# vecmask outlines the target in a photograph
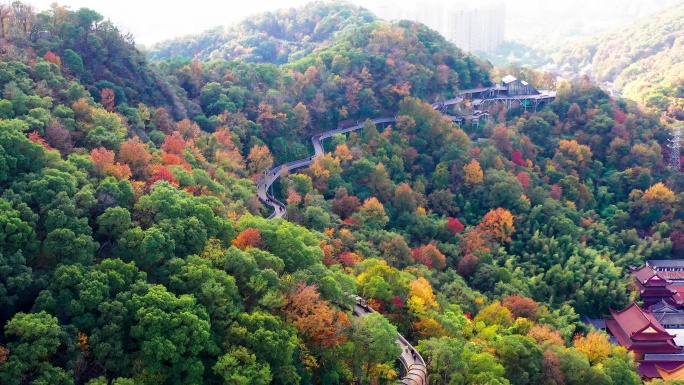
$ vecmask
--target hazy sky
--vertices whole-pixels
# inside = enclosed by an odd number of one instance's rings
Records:
[[[110,20],[123,31],[132,33],[137,43],[148,44],[178,36],[197,33],[219,25],[226,25],[250,15],[280,8],[305,4],[308,0],[218,0],[198,0],[182,1],[178,0],[164,1],[140,0],[60,0],[56,3],[67,6],[74,10],[84,7],[93,9]],[[55,0],[24,0],[40,10],[48,9]]]
[[[133,33],[137,43],[146,45],[184,35],[196,34],[216,26],[229,25],[248,16],[266,11],[302,5],[314,0],[173,0],[169,1],[149,0],[58,0],[58,4],[69,6],[73,11],[84,6],[93,9],[112,21],[121,31]],[[526,21],[525,28],[529,29],[536,24],[545,25],[534,21],[553,19],[562,22],[584,23],[590,16],[599,17],[598,24],[609,26],[611,20],[619,13],[631,12],[643,13],[644,8],[664,8],[679,0],[505,0],[507,12],[507,38],[519,38],[515,30],[521,20]],[[379,4],[394,4],[411,11],[426,3],[443,3],[446,8],[466,0],[349,0],[374,12]],[[39,10],[47,10],[55,0],[21,0],[33,5]],[[481,4],[493,2],[500,2],[504,0],[479,0],[474,3],[470,0],[468,4]],[[550,32],[545,28],[541,36]],[[0,0],[8,3],[13,0]]]
[[[95,10],[110,20],[123,31],[133,33],[137,43],[146,45],[178,36],[197,33],[219,25],[227,25],[256,13],[306,4],[309,0],[200,0],[182,1],[178,0],[164,1],[137,0],[58,0],[58,4],[69,6],[73,11],[84,6]],[[22,0],[33,5],[40,10],[47,10],[55,0]],[[351,0],[352,3],[364,6],[372,10],[377,2],[388,3],[388,0]],[[415,8],[415,1],[407,0],[392,0],[391,3],[398,4],[411,9]],[[446,0],[435,0],[431,3],[450,3]],[[0,0],[4,2],[9,0]]]

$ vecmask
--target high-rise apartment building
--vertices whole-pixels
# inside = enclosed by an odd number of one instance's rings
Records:
[[[413,16],[411,19],[424,24],[430,28],[444,35],[446,29],[444,28],[445,22],[444,5],[436,3],[417,3]]]
[[[458,47],[468,52],[478,51],[489,52],[495,50],[504,38],[505,12],[505,3],[497,3],[495,4],[476,6],[470,6],[466,4],[456,6],[447,13],[447,26],[446,37]]]
[[[388,21],[391,21],[405,19],[407,15],[406,14],[405,10],[401,7],[395,4],[387,3],[381,3],[376,6],[376,13],[378,17]]]

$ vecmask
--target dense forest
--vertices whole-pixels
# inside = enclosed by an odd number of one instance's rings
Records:
[[[429,28],[409,22],[387,23],[363,16],[367,12],[344,3],[326,3],[334,17],[349,23],[339,34],[320,26],[321,40],[310,37],[325,17],[317,7],[266,14],[245,23],[283,21],[288,35],[277,38],[328,42],[294,60],[223,56],[207,62],[179,56],[153,63],[96,11],[56,6],[41,12],[17,1],[10,6],[0,5],[0,384],[391,384],[399,376],[397,330],[416,346],[428,363],[431,384],[640,384],[631,354],[579,321],[579,315],[603,316],[609,308],[622,309],[635,297],[626,269],[650,258],[684,258],[684,175],[668,167],[667,130],[657,114],[645,111],[629,99],[613,99],[586,79],[559,86],[556,100],[538,113],[492,108],[490,122],[458,127],[428,104],[455,96],[459,89],[486,85],[499,81],[489,62],[462,52]],[[318,157],[310,168],[290,173],[277,184],[275,194],[289,205],[287,219],[268,220],[266,207],[256,197],[255,181],[271,166],[310,155],[309,137],[349,120],[396,116],[396,125],[376,126],[368,121],[362,131],[326,141],[326,156]],[[350,294],[362,295],[379,312],[365,317],[352,317]],[[288,23],[301,15],[319,14],[319,22]]]
[[[593,64],[592,74],[598,81],[609,81],[627,97],[664,112],[670,120],[684,120],[684,84],[680,75],[684,69],[684,24],[684,4],[680,4],[657,15],[646,18],[627,27],[578,42],[552,55],[557,63],[568,64],[578,68],[586,64]]]

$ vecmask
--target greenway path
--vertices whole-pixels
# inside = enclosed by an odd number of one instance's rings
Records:
[[[285,170],[289,171],[311,165],[316,157],[324,155],[322,140],[326,139],[338,134],[344,134],[364,128],[365,122],[348,127],[342,127],[311,136],[314,152],[314,156],[297,160],[276,166],[267,171],[257,182],[257,190],[258,198],[265,204],[275,210],[268,218],[284,218],[287,213],[285,204],[277,199],[269,190],[273,184]],[[402,335],[398,334],[396,343],[403,349],[399,359],[402,365],[402,379],[397,383],[408,385],[424,385],[428,383],[427,367],[423,358],[415,349]],[[368,306],[363,298],[356,296],[356,305],[353,310],[354,315],[361,317],[376,311]],[[432,105],[433,109],[445,113],[448,106],[463,102],[463,98],[459,96],[453,99],[439,102]],[[396,117],[382,117],[369,120],[374,124],[392,123],[396,122]],[[452,121],[459,122],[463,119],[479,118],[480,114],[471,116],[450,116]]]
[[[280,177],[282,172],[286,170],[289,172],[295,169],[306,167],[312,164],[315,158],[324,155],[322,140],[326,139],[338,134],[344,134],[362,129],[365,125],[365,121],[349,127],[343,127],[331,130],[312,136],[311,139],[314,150],[314,156],[293,161],[280,165],[274,167],[267,171],[257,182],[257,190],[258,198],[268,206],[272,207],[274,211],[268,218],[284,218],[286,215],[286,205],[282,202],[276,199],[269,190],[275,181]],[[456,98],[431,104],[434,109],[446,114],[446,107],[460,103],[464,100],[460,96]],[[478,119],[482,116],[486,116],[486,113],[466,116],[449,116],[454,122],[459,122],[465,119]],[[396,122],[396,117],[382,117],[369,120],[374,124],[392,123]]]
[[[495,85],[490,87],[462,90],[456,98],[439,102],[432,104],[432,108],[449,117],[454,122],[460,124],[469,120],[473,122],[488,117],[488,113],[481,109],[473,110],[470,115],[447,115],[448,106],[460,104],[466,97],[472,100],[472,105],[476,107],[483,107],[488,103],[504,103],[509,109],[515,101],[525,108],[532,108],[536,113],[537,107],[555,99],[555,91],[541,91],[534,94],[516,95],[509,96],[505,85]],[[269,190],[282,173],[311,165],[316,157],[322,157],[324,153],[322,141],[335,135],[349,133],[363,128],[366,123],[357,121],[355,125],[338,127],[339,128],[317,134],[311,137],[314,150],[314,156],[297,160],[273,167],[257,180],[257,193],[260,200],[275,211],[268,218],[285,218],[287,213],[285,204],[277,199]],[[427,384],[428,378],[426,364],[420,355],[402,335],[398,334],[397,344],[402,348],[402,353],[399,358],[402,364],[403,376],[399,383],[420,385]],[[357,304],[353,310],[354,315],[361,317],[376,311],[366,305],[364,298],[356,296]],[[381,117],[369,120],[374,124],[395,123],[397,117]]]
[[[308,166],[313,163],[314,158],[325,155],[321,141],[335,135],[355,131],[363,128],[365,122],[349,127],[336,129],[315,135],[311,138],[315,152],[314,156],[293,161],[271,168],[257,182],[257,191],[259,199],[264,203],[275,210],[268,218],[284,218],[287,212],[285,204],[277,199],[269,192],[269,188],[281,175],[284,170],[292,170]],[[408,385],[427,385],[427,369],[425,361],[415,349],[402,335],[398,333],[397,342],[402,350],[399,360],[401,360],[403,377],[398,383]],[[356,305],[353,310],[353,315],[361,317],[376,311],[365,304],[365,299],[355,295]],[[375,124],[396,122],[396,117],[370,119]],[[434,104],[433,108],[437,109]]]

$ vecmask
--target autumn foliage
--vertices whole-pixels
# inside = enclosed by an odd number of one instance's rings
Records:
[[[446,259],[445,255],[440,252],[434,244],[428,244],[419,247],[412,250],[412,256],[415,261],[421,263],[425,265],[429,268],[442,269],[446,266]]]
[[[459,233],[465,229],[464,225],[456,218],[448,217],[447,220],[447,231],[452,235]]]
[[[478,227],[483,233],[491,237],[495,240],[501,242],[508,242],[511,240],[511,236],[515,230],[513,223],[513,216],[508,210],[501,208],[497,208],[497,209],[489,211],[483,218]]]
[[[9,354],[10,353],[8,349],[0,345],[0,364],[2,364],[6,361]]]
[[[161,180],[169,182],[171,185],[178,186],[179,182],[174,176],[172,172],[165,166],[161,166],[154,172],[150,179],[150,183],[151,185]]]
[[[516,294],[507,297],[502,300],[502,305],[511,311],[513,317],[517,318],[521,317],[526,318],[532,320],[536,320],[538,308],[537,303],[533,299],[529,298],[522,297]]]
[[[47,143],[45,139],[40,136],[37,132],[32,132],[28,135],[28,139],[32,142],[41,144],[46,150],[52,150],[51,146]]]
[[[531,179],[528,173],[524,172],[522,172],[517,175],[516,174],[516,179],[518,179],[523,187],[524,188],[525,188],[529,187],[531,180]]]
[[[50,51],[48,51],[43,57],[44,60],[51,63],[55,64],[60,67],[61,67],[62,63],[61,58],[57,55]]]
[[[242,250],[253,247],[258,248],[263,247],[263,242],[259,230],[254,228],[247,228],[238,234],[236,238],[232,240],[231,244]]]
[[[101,176],[112,176],[118,179],[126,179],[130,178],[132,174],[130,168],[127,164],[122,164],[118,162],[114,164],[115,153],[113,151],[102,148],[96,148],[91,151],[91,158],[93,161],[94,168],[96,173]]]
[[[130,168],[135,178],[140,180],[144,180],[148,178],[150,174],[150,162],[152,157],[143,143],[141,143],[138,137],[136,137],[123,143],[120,148],[117,158],[121,163],[127,164]]]
[[[482,183],[484,174],[478,161],[473,158],[470,163],[464,166],[465,179],[465,183],[469,186],[473,186]]]
[[[547,342],[553,345],[560,346],[564,346],[565,342],[560,334],[557,330],[553,330],[547,325],[535,325],[528,331],[527,335],[535,339],[539,345]]]
[[[273,166],[273,157],[270,152],[269,148],[265,146],[256,145],[251,148],[249,155],[247,157],[247,164],[249,173],[253,175],[262,173],[266,171]]]
[[[574,339],[574,346],[577,351],[586,356],[591,363],[597,363],[605,360],[612,351],[612,347],[606,334],[601,332],[590,332],[585,336],[577,335]]]
[[[106,110],[110,112],[114,111],[115,105],[115,95],[114,91],[110,88],[103,88],[100,94],[100,102],[105,109]]]
[[[490,250],[484,237],[482,231],[478,228],[467,231],[461,238],[460,247],[461,245],[461,252],[465,255],[481,251],[484,252],[489,252]]]
[[[165,140],[161,147],[161,149],[168,153],[174,154],[182,157],[184,149],[187,145],[186,141],[182,137],[179,132],[175,132],[171,135],[168,135]]]
[[[320,295],[317,290],[316,286],[299,283],[294,292],[287,297],[286,304],[283,309],[285,314],[288,318],[292,319],[298,331],[315,346],[319,346],[324,348],[328,348],[339,345],[347,340],[347,329],[351,327],[351,323],[345,313],[341,311],[332,309],[327,301],[320,299]]]
[[[479,264],[479,258],[472,253],[468,253],[460,260],[457,266],[457,272],[462,276],[467,277],[474,273],[477,268]]]
[[[424,317],[413,323],[413,328],[415,332],[421,339],[438,338],[443,337],[449,335],[445,328],[434,318]]]
[[[332,209],[334,213],[338,215],[342,218],[347,218],[351,215],[357,210],[360,205],[360,201],[359,198],[353,195],[348,195],[346,188],[342,187],[336,191],[336,195],[332,202]]]
[[[513,152],[511,157],[511,161],[517,165],[524,166],[528,163],[524,160],[521,150],[517,150]]]
[[[421,315],[432,309],[436,309],[438,305],[436,301],[436,296],[433,291],[431,284],[424,277],[420,277],[410,282],[410,289],[409,298],[407,304],[410,310],[415,314]]]

